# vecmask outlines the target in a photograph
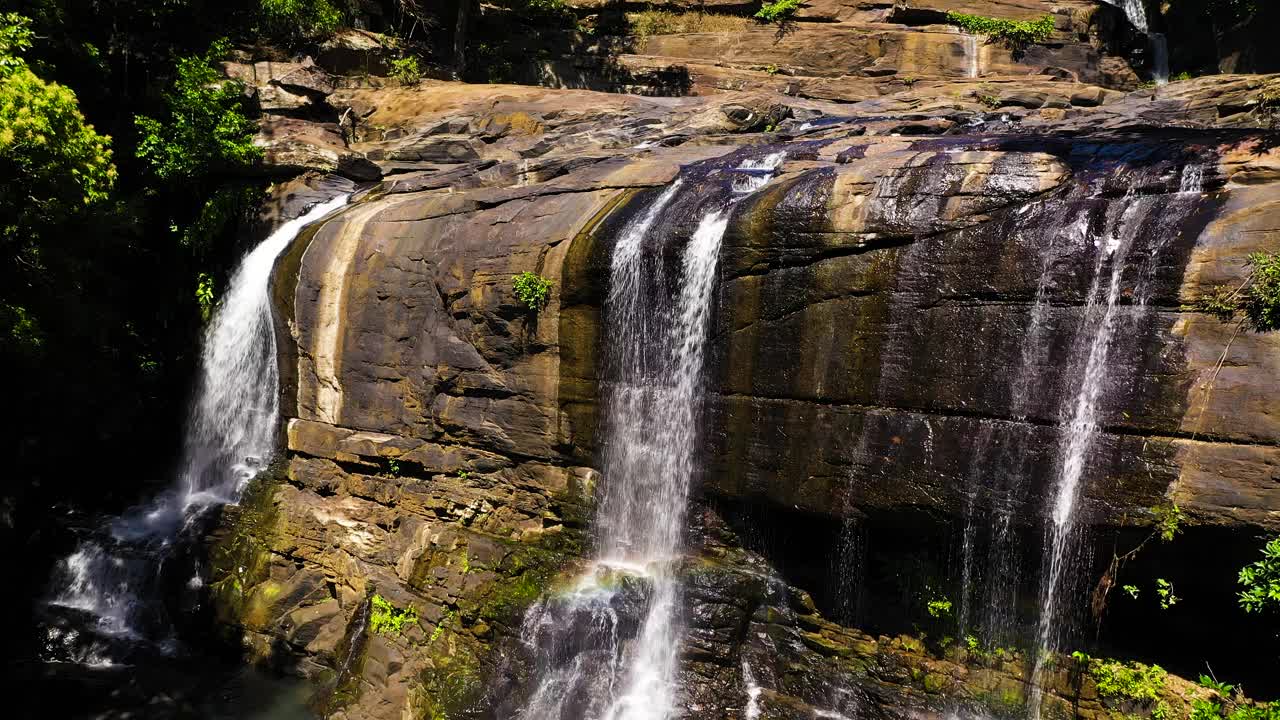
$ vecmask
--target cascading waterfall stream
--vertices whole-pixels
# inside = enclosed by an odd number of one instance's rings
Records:
[[[1143,0],[1101,0],[1120,9],[1137,31],[1143,33],[1147,38],[1149,48],[1152,54],[1151,62],[1152,78],[1157,84],[1162,85],[1167,83],[1169,78],[1167,38],[1161,33],[1151,32]]]
[[[522,627],[522,640],[535,656],[537,686],[517,714],[526,720],[562,719],[663,720],[676,711],[676,677],[682,631],[679,568],[682,559],[689,487],[696,470],[705,353],[720,246],[735,202],[767,183],[785,155],[779,153],[720,170],[728,173],[728,195],[701,202],[697,225],[680,256],[679,282],[673,298],[666,300],[663,252],[654,250],[652,232],[686,184],[678,179],[623,229],[613,250],[605,314],[612,343],[607,357],[611,370],[606,392],[603,489],[596,515],[596,559],[570,594],[546,598],[530,609]],[[644,608],[636,626],[627,615],[637,607]]]
[[[270,280],[277,256],[295,239],[302,229],[346,204],[345,194],[313,208],[304,215],[282,225],[242,259],[204,336],[198,385],[188,421],[182,462],[174,485],[148,504],[129,511],[109,523],[99,541],[86,541],[57,567],[56,586],[60,589],[49,604],[81,611],[93,620],[95,634],[158,641],[164,649],[170,629],[149,611],[146,589],[153,584],[159,567],[182,530],[211,507],[236,502],[246,483],[265,467],[273,454],[279,420],[279,381],[274,327],[271,312]],[[63,628],[50,628],[50,645],[68,647],[77,641]],[[102,653],[94,652],[71,658],[103,665],[110,661]]]

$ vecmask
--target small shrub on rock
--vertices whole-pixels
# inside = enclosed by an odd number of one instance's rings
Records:
[[[553,283],[549,280],[537,274],[526,271],[515,276],[513,283],[514,292],[518,300],[527,306],[529,310],[536,312],[544,307],[549,297],[551,287]]]
[[[1245,261],[1251,272],[1247,279],[1237,287],[1221,286],[1211,289],[1196,303],[1195,308],[1214,315],[1224,322],[1239,320],[1252,330],[1259,332],[1267,332],[1280,329],[1280,253],[1269,253],[1257,252],[1247,256]]]
[[[406,86],[413,86],[419,84],[423,77],[423,72],[417,56],[408,56],[391,61],[390,76]]]
[[[769,23],[781,23],[789,20],[802,5],[804,0],[777,0],[776,2],[765,4],[755,13],[754,17],[762,22]]]
[[[417,623],[418,619],[416,610],[411,607],[403,609],[397,608],[385,598],[376,594],[371,599],[371,611],[369,623],[370,630],[375,634],[392,635],[399,635],[407,625]]]

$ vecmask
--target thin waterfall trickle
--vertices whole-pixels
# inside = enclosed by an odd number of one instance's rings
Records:
[[[1034,717],[1038,718],[1042,692],[1040,685],[1046,652],[1055,649],[1055,636],[1063,579],[1070,563],[1076,519],[1075,515],[1087,454],[1094,442],[1098,431],[1098,405],[1108,373],[1107,358],[1115,328],[1123,273],[1139,224],[1132,216],[1141,212],[1144,203],[1136,201],[1129,204],[1117,225],[1110,229],[1105,245],[1098,254],[1083,316],[1087,320],[1099,316],[1089,337],[1089,343],[1079,389],[1071,405],[1061,463],[1047,531],[1046,573],[1042,583],[1040,618],[1037,633],[1037,651],[1032,676],[1031,706]],[[1104,272],[1108,261],[1111,265],[1109,273]],[[1105,279],[1105,295],[1100,295]]]
[[[1113,366],[1110,358],[1114,337],[1123,322],[1136,322],[1144,316],[1152,291],[1161,253],[1172,240],[1179,222],[1195,209],[1201,194],[1185,189],[1196,185],[1196,174],[1204,171],[1189,165],[1182,167],[1177,194],[1142,196],[1129,193],[1117,217],[1111,217],[1094,242],[1096,256],[1091,282],[1073,350],[1078,362],[1074,396],[1063,411],[1056,478],[1046,529],[1044,565],[1041,578],[1040,615],[1036,630],[1036,649],[1029,700],[1032,717],[1039,720],[1046,663],[1071,634],[1070,604],[1081,570],[1088,565],[1082,533],[1081,508],[1084,481],[1092,450],[1101,433],[1102,413],[1100,407],[1112,382]],[[1129,259],[1140,242],[1144,244],[1137,267]]]
[[[761,711],[759,698],[763,691],[755,677],[748,662],[744,659],[742,663],[742,669],[743,683],[747,699],[743,712],[744,720],[756,720],[760,717]]]
[[[984,422],[976,438],[965,493],[962,542],[959,630],[961,636],[975,635],[986,647],[999,647],[1017,642],[1015,609],[1022,571],[1014,520],[1021,503],[1021,493],[1026,484],[1031,443],[1028,428],[1007,428],[1008,436],[997,442],[994,436],[996,428],[992,422]],[[1041,399],[1046,389],[1034,382],[1045,346],[1049,308],[1048,292],[1059,249],[1086,246],[1090,214],[1087,206],[1073,209],[1073,199],[1053,199],[1017,212],[1012,219],[1011,236],[1021,245],[1028,239],[1019,227],[1039,225],[1042,218],[1061,218],[1064,214],[1076,216],[1063,230],[1050,233],[1047,242],[1033,244],[1039,251],[1039,272],[1020,349],[1018,365],[1009,382],[1009,403],[1011,419],[1024,423],[1035,401]],[[985,552],[980,552],[980,537],[985,540]],[[980,606],[981,614],[972,612]]]
[[[596,558],[571,593],[546,597],[527,612],[521,634],[523,645],[533,657],[535,689],[513,714],[527,720],[662,720],[673,715],[678,707],[676,679],[682,634],[682,592],[678,575],[683,554],[688,495],[696,467],[705,354],[720,247],[734,204],[769,181],[785,154],[749,158],[732,168],[719,167],[692,181],[698,224],[681,252],[678,282],[673,296],[657,229],[664,226],[668,207],[682,196],[686,180],[677,180],[624,228],[613,249],[604,314],[610,338],[606,372],[602,490],[595,518]],[[708,193],[700,181],[715,177],[718,190]]]
[[[1152,79],[1158,85],[1166,85],[1170,79],[1169,62],[1169,51],[1167,37],[1162,33],[1148,32],[1148,40],[1152,53]]]
[[[967,77],[972,78],[978,78],[980,74],[980,63],[979,48],[977,36],[971,33],[963,33],[965,51],[967,63]]]
[[[270,280],[277,256],[307,227],[347,203],[345,195],[319,205],[277,229],[241,260],[205,333],[198,382],[187,425],[182,463],[175,484],[148,504],[140,506],[109,522],[99,539],[86,541],[56,567],[54,584],[57,589],[49,604],[78,611],[90,617],[95,634],[156,642],[165,650],[170,629],[146,603],[147,589],[155,583],[157,570],[184,528],[211,507],[236,502],[246,483],[266,467],[274,451],[279,419],[279,383],[274,326],[271,311]],[[50,628],[50,652],[61,655],[76,638],[66,628]],[[109,661],[101,654],[76,652],[71,657],[101,664]]]

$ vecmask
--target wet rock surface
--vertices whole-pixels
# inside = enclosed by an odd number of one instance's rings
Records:
[[[651,37],[638,64],[669,51],[688,61],[697,96],[647,97],[531,87],[427,82],[415,88],[348,87],[306,64],[235,70],[268,96],[263,136],[273,171],[320,170],[363,182],[348,209],[300,238],[276,269],[289,460],[258,501],[228,514],[214,559],[221,617],[262,662],[312,677],[330,716],[351,718],[512,716],[493,686],[527,686],[520,622],[537,602],[550,613],[581,567],[602,448],[597,432],[604,287],[614,234],[686,166],[731,166],[744,145],[786,153],[776,178],[734,207],[721,253],[713,316],[705,466],[697,497],[801,512],[818,526],[908,509],[958,519],[969,496],[983,509],[1012,501],[1024,530],[1043,521],[1062,437],[1061,420],[1079,371],[1074,339],[1090,318],[1092,282],[1113,252],[1127,253],[1109,383],[1100,408],[1100,434],[1084,474],[1087,524],[1112,530],[1150,523],[1148,508],[1174,499],[1195,525],[1273,531],[1280,527],[1280,428],[1274,424],[1276,337],[1234,331],[1190,307],[1212,287],[1242,280],[1245,253],[1278,247],[1280,162],[1262,93],[1276,77],[1219,77],[1124,93],[1070,13],[1062,15],[1063,42],[1020,60],[1068,71],[1010,78],[1016,62],[983,45],[990,78],[958,71],[954,30],[908,30],[964,3],[911,3],[878,38],[878,55],[854,45],[829,68],[782,47],[777,63],[806,69],[782,78],[736,61],[721,39]],[[688,629],[681,685],[690,716],[743,717],[749,701],[762,717],[932,717],[955,709],[998,714],[1026,697],[1026,664],[864,632],[816,600],[821,573],[783,578],[778,557],[746,550],[711,521],[699,526],[684,588]],[[1072,715],[1102,718],[1108,709],[1062,672],[1048,701]],[[888,17],[888,3],[813,4],[812,17],[868,24]],[[512,277],[528,270],[553,282],[548,303],[534,313],[512,294]],[[371,631],[372,596],[416,617],[396,634]],[[618,616],[637,616],[645,600],[642,587],[619,593]],[[830,538],[808,549],[829,570],[843,550]],[[665,221],[691,235],[695,208],[675,207]],[[999,3],[1011,18],[1033,16],[1040,2]],[[744,57],[765,48],[753,33],[742,40]],[[339,131],[337,114],[348,107],[359,122]],[[838,32],[806,26],[796,42]],[[727,58],[701,77],[700,61]],[[868,73],[897,63],[898,76]]]

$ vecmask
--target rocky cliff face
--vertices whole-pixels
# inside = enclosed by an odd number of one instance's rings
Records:
[[[1242,282],[1246,253],[1280,247],[1280,159],[1260,96],[1280,78],[1219,77],[1125,95],[1115,90],[1089,42],[1036,49],[1083,58],[1070,74],[952,82],[954,32],[881,29],[836,54],[807,59],[784,47],[777,52],[808,69],[802,83],[867,82],[866,100],[832,105],[821,92],[725,93],[650,98],[570,90],[430,83],[414,88],[322,88],[323,101],[364,118],[351,141],[312,167],[381,181],[358,192],[348,210],[303,236],[280,260],[275,281],[284,360],[287,460],[226,522],[213,554],[220,612],[260,659],[316,678],[324,712],[339,718],[503,716],[529,688],[519,627],[524,607],[570,578],[587,542],[598,469],[599,350],[611,341],[600,322],[609,254],[619,228],[689,165],[712,169],[749,145],[786,153],[776,177],[734,208],[724,240],[714,301],[706,446],[686,576],[689,629],[680,682],[691,716],[801,718],[820,712],[898,716],[958,710],[1015,715],[1027,696],[1027,658],[911,637],[915,597],[943,582],[959,611],[961,587],[1000,572],[982,552],[1016,546],[1008,624],[1016,635],[1033,614],[1035,563],[1092,327],[1109,307],[1115,328],[1085,470],[1083,518],[1099,548],[1143,536],[1154,506],[1176,503],[1187,516],[1186,556],[1223,528],[1246,533],[1280,530],[1280,428],[1273,419],[1279,339],[1237,329],[1189,308],[1213,286]],[[833,43],[858,22],[925,23],[955,5],[850,3],[805,9],[831,25],[807,25],[786,43]],[[719,39],[678,36],[645,40],[646,55],[719,58],[716,73],[735,71],[734,52],[759,55],[750,32],[728,47]],[[1053,710],[1091,718],[1115,708],[1088,681],[1061,669],[1047,681]],[[895,86],[865,68],[927,57],[941,46],[937,79]],[[526,270],[553,281],[549,304],[533,313],[511,293],[512,277]],[[1177,666],[1179,655],[1118,631],[1111,645]],[[980,533],[974,551],[961,551],[968,525],[994,526],[1005,517],[1015,540]],[[1212,590],[1190,567],[1176,577],[1191,604]],[[688,236],[697,218],[676,206],[661,221]],[[413,609],[413,620],[392,631],[369,617]],[[1040,12],[1031,1],[998,4],[1013,17]],[[1230,647],[1207,638],[1195,651],[1219,659]],[[746,86],[773,89],[777,79],[757,69]],[[1065,34],[1079,18],[1074,5],[1058,15]],[[1109,282],[1116,288],[1114,308],[1095,301]],[[1170,699],[1181,703],[1195,691],[1173,682]],[[861,69],[856,81],[818,61]],[[1002,55],[986,67],[1017,71]],[[1082,584],[1099,572],[1085,562]]]

